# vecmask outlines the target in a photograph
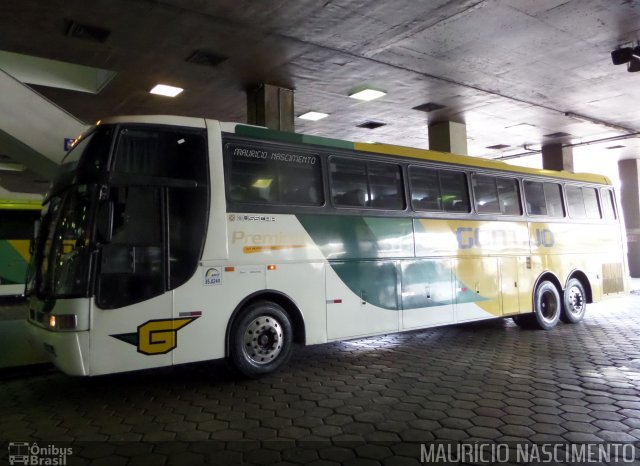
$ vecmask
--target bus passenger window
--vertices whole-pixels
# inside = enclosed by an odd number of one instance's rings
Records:
[[[561,185],[557,183],[544,183],[544,193],[546,200],[547,215],[560,218],[564,216],[564,211],[562,199],[562,192]]]
[[[616,218],[615,209],[615,204],[613,195],[613,191],[609,189],[603,189],[599,192],[601,193],[603,216],[605,219],[612,220]]]
[[[335,206],[352,207],[369,207],[381,209],[397,210],[404,209],[403,186],[400,166],[386,163],[368,162],[352,159],[333,157],[330,164],[330,171],[333,201]]]
[[[525,198],[527,206],[527,212],[531,215],[543,215],[560,218],[564,216],[564,212],[562,200],[561,185],[557,183],[553,183],[528,181],[524,181],[524,186]]]
[[[442,201],[437,170],[427,168],[411,166],[409,171],[410,177],[412,204],[414,209],[420,211],[442,211]]]
[[[517,180],[505,178],[496,178],[497,186],[500,208],[500,212],[505,215],[519,215],[522,213],[520,203],[518,184]]]
[[[547,210],[545,198],[545,193],[543,185],[541,182],[525,181],[524,186],[525,197],[527,205],[527,212],[532,215],[547,215]]]
[[[495,177],[480,175],[474,175],[472,185],[474,193],[476,210],[480,213],[500,213],[500,207],[498,198],[498,194]]]
[[[446,170],[440,170],[423,167],[410,166],[409,171],[411,183],[412,203],[414,210],[420,211],[469,212],[469,203],[466,176],[463,172],[457,172]]]
[[[323,204],[322,173],[320,159],[316,154],[299,151],[295,148],[284,148],[243,144],[229,143],[225,145],[226,157],[225,161],[229,168],[229,187],[227,195],[229,201],[236,202],[283,205],[306,205],[317,206]]]
[[[371,162],[367,163],[368,173],[368,179],[370,190],[370,206],[383,209],[389,209],[398,210],[404,208],[402,189],[402,179],[400,170],[400,166],[380,163]]]
[[[586,218],[585,204],[584,203],[582,190],[580,187],[570,186],[566,186],[566,192],[567,200],[568,204],[569,214],[572,218]]]
[[[369,201],[367,185],[366,165],[365,162],[351,159],[333,158],[331,162],[330,167],[332,186],[332,194],[335,206],[356,207],[364,207]]]
[[[468,213],[470,210],[466,177],[464,173],[443,170],[439,172],[439,177],[442,203],[445,211],[450,212],[464,212]]]
[[[601,218],[600,210],[598,200],[597,192],[595,188],[582,188],[586,214],[587,218],[597,219]]]

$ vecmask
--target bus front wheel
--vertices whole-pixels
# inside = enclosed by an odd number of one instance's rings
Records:
[[[287,314],[282,307],[272,301],[258,301],[248,305],[234,321],[230,334],[230,342],[229,353],[231,361],[237,370],[246,377],[256,378],[276,371],[286,364],[292,354],[293,340],[292,326]]]
[[[584,287],[578,279],[572,278],[568,282],[565,290],[563,294],[563,306],[561,318],[565,323],[578,323],[583,319],[586,309],[586,295]]]

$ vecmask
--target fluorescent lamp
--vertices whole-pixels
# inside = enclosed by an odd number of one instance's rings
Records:
[[[182,88],[165,85],[161,84],[157,84],[154,88],[149,91],[151,93],[170,97],[174,97],[181,93],[183,90]]]
[[[381,91],[372,89],[365,89],[358,92],[349,95],[350,98],[352,98],[364,101],[371,101],[386,95],[386,92]]]
[[[310,111],[298,116],[298,118],[313,121],[317,121],[327,117],[329,115],[328,114],[320,112]]]

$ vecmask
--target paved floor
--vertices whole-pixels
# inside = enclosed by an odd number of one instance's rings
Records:
[[[239,380],[219,362],[86,379],[68,377],[54,371],[26,376],[0,374],[0,441],[66,445],[75,449],[67,464],[260,464],[419,464],[422,442],[437,440],[615,442],[638,442],[640,438],[640,296],[633,295],[590,306],[583,324],[561,325],[550,332],[522,330],[509,321],[491,321],[298,349],[287,370],[259,381]]]

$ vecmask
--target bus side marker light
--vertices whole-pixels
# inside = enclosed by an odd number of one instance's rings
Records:
[[[276,265],[267,265],[267,270],[272,271],[277,269]]]
[[[342,303],[342,299],[334,299],[332,300],[327,300],[326,303],[329,304],[340,304]]]
[[[224,271],[227,272],[233,272],[235,271],[235,267],[231,266],[228,266],[224,268]]]

